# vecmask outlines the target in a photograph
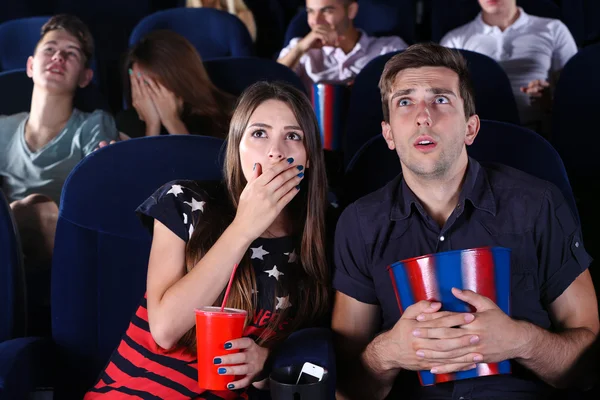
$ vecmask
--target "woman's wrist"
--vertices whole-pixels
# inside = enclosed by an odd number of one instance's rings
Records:
[[[189,132],[186,126],[177,115],[176,117],[169,118],[168,120],[164,120],[163,123],[169,134],[189,134]]]
[[[150,124],[146,123],[146,127],[145,136],[156,136],[160,135],[160,127],[161,127],[160,123],[156,124]]]
[[[226,231],[231,231],[232,234],[241,240],[249,246],[253,241],[257,239],[257,237],[253,235],[249,234],[249,230],[245,227],[235,217],[233,221],[229,226]]]
[[[247,230],[242,226],[234,219],[234,220],[228,227],[225,231],[223,235],[231,236],[232,240],[238,243],[241,243],[241,246],[248,248],[256,238],[249,235]]]

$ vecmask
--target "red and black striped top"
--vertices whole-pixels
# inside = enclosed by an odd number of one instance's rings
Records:
[[[196,358],[182,350],[174,350],[166,352],[158,347],[150,334],[147,316],[146,301],[145,297],[132,319],[126,333],[95,386],[87,393],[84,399],[89,400],[100,398],[121,399],[188,399],[192,398],[207,399],[235,399],[240,398],[240,394],[229,391],[207,393],[198,387]]]

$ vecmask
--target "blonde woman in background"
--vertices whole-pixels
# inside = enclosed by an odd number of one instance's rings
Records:
[[[243,0],[186,0],[186,7],[191,8],[204,7],[227,11],[231,14],[235,15],[244,23],[248,30],[253,41],[256,41],[257,29],[253,15],[246,5]]]

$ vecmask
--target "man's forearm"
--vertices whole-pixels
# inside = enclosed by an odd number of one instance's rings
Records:
[[[385,333],[376,337],[365,349],[358,358],[351,360],[345,360],[339,364],[340,377],[338,380],[338,397],[344,399],[384,399],[389,393],[400,370],[392,368],[385,363]]]
[[[295,68],[295,67],[304,53],[301,49],[299,45],[297,45],[289,51],[286,55],[278,59],[277,62],[286,66],[291,69]]]
[[[596,336],[592,331],[586,328],[580,328],[568,329],[559,333],[553,333],[527,322],[523,322],[526,326],[526,330],[530,339],[527,341],[528,345],[522,350],[522,355],[514,359],[532,371],[548,384],[557,387],[564,387],[570,384],[569,377],[579,375],[571,373],[571,368],[575,366],[576,362],[595,340]]]

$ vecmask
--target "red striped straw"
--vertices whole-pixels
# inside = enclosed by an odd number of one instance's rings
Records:
[[[226,290],[221,307],[221,312],[223,312],[229,295],[231,287],[238,264],[236,263],[233,268]]]

